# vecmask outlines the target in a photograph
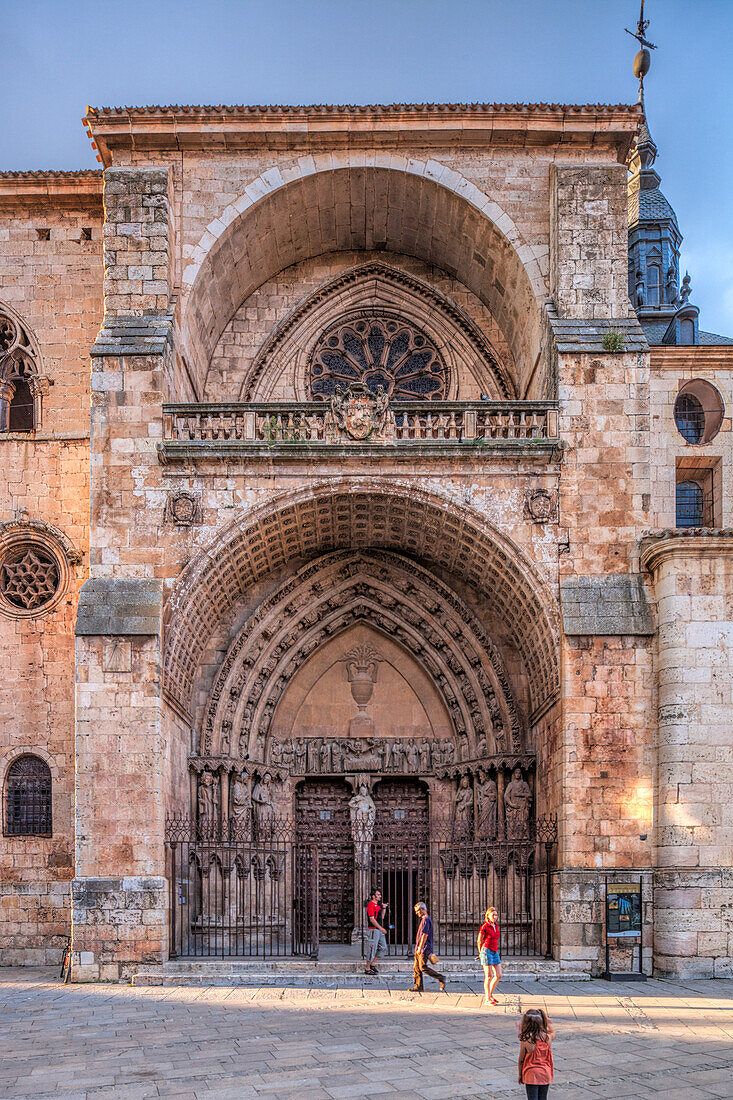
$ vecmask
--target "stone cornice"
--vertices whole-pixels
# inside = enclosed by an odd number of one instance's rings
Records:
[[[508,145],[533,147],[566,144],[603,147],[612,150],[619,163],[625,163],[641,116],[639,105],[478,104],[431,104],[268,106],[202,106],[88,107],[84,122],[100,161],[107,167],[114,162],[116,149],[155,153],[164,151],[213,150],[223,153],[244,148],[315,148],[357,146],[384,148]]]
[[[102,213],[102,193],[103,183],[101,171],[91,169],[71,172],[53,171],[0,172],[0,209],[14,208],[28,206],[46,206],[90,210]]]
[[[672,346],[654,345],[650,346],[650,368],[671,369],[675,370],[729,368],[733,368],[733,344],[719,344],[721,345]]]
[[[644,535],[640,543],[642,568],[652,572],[667,559],[678,555],[715,556],[733,554],[733,529],[709,529],[691,528],[689,529],[669,529]]]

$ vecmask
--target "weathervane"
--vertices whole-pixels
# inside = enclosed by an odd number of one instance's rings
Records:
[[[651,58],[649,51],[657,47],[646,38],[646,32],[650,21],[644,19],[644,0],[641,0],[640,15],[635,32],[626,28],[626,32],[636,39],[641,47],[634,59],[633,66],[634,75],[639,79],[639,103],[643,104],[644,100],[643,91],[643,81],[650,68]]]

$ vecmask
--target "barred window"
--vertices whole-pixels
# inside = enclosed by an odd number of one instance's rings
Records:
[[[41,758],[31,755],[24,755],[15,760],[8,769],[5,787],[5,836],[50,836],[52,832],[52,779],[49,767]]]
[[[685,481],[677,484],[676,491],[676,524],[677,528],[690,527],[700,527],[707,526],[705,519],[706,504],[702,487],[696,481]]]

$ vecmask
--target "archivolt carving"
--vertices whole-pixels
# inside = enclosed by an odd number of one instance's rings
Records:
[[[455,728],[459,759],[474,758],[480,740],[487,738],[495,751],[522,751],[522,722],[499,656],[487,633],[467,606],[442,582],[414,562],[390,552],[335,551],[304,567],[258,607],[227,654],[212,689],[205,712],[198,752],[264,759],[270,724],[279,699],[295,671],[321,644],[351,624],[364,620],[400,643],[421,662],[437,686]]]
[[[194,691],[203,650],[214,628],[242,596],[264,578],[295,560],[311,560],[325,551],[366,546],[407,554],[461,580],[486,600],[494,617],[503,621],[526,669],[532,711],[552,697],[558,686],[558,613],[552,591],[526,556],[480,514],[441,491],[426,491],[398,480],[377,485],[361,479],[341,478],[288,493],[233,521],[210,546],[199,552],[178,580],[165,607],[165,689],[175,706],[187,711]]]
[[[485,394],[498,399],[516,397],[510,372],[488,340],[469,316],[445,295],[425,282],[378,262],[373,262],[343,273],[326,283],[293,310],[263,345],[244,378],[239,400],[257,400],[267,395],[269,375],[280,375],[291,363],[295,378],[296,397],[310,400],[306,369],[316,344],[326,329],[337,321],[348,322],[361,320],[364,315],[379,316],[386,312],[418,326],[441,352],[445,360],[450,387],[447,397],[457,397],[459,368],[470,371]]]

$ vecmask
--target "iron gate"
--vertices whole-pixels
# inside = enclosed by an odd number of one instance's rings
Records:
[[[170,890],[170,956],[318,956],[320,942],[333,942],[333,921],[322,905],[321,893],[330,886],[324,882],[322,868],[332,866],[335,853],[349,852],[348,866],[354,878],[348,894],[354,917],[342,930],[340,942],[349,943],[361,933],[362,950],[366,950],[367,931],[366,904],[372,889],[379,888],[389,905],[388,954],[397,956],[412,954],[415,930],[414,903],[424,900],[433,916],[435,951],[445,956],[464,957],[476,955],[476,933],[489,904],[497,909],[502,930],[502,954],[518,956],[552,955],[551,864],[557,829],[554,818],[540,820],[534,838],[520,841],[480,841],[432,826],[427,838],[422,833],[378,834],[367,843],[360,841],[355,859],[352,837],[341,830],[304,837],[291,821],[273,820],[266,837],[243,839],[234,835],[202,834],[185,819],[176,817],[167,822],[166,841]]]

